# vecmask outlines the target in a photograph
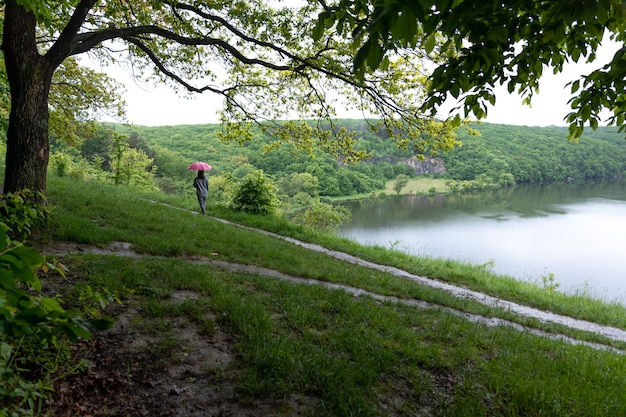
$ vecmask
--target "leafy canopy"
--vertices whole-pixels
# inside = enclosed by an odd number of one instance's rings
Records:
[[[215,0],[209,1],[140,0],[131,2],[124,1],[68,0],[51,2],[42,0],[13,0],[36,15],[41,53],[54,59],[64,55],[73,56],[85,53],[105,65],[123,65],[139,80],[167,84],[184,92],[196,93],[207,92],[220,96],[224,103],[222,117],[228,137],[242,139],[249,137],[242,129],[242,121],[255,121],[284,141],[295,137],[297,146],[306,148],[317,142],[349,161],[365,156],[353,148],[354,138],[325,123],[312,130],[308,124],[278,124],[276,120],[293,119],[333,120],[338,111],[351,110],[367,118],[381,121],[376,127],[384,129],[390,136],[412,145],[417,153],[444,151],[456,145],[453,130],[444,128],[433,117],[424,117],[420,109],[425,97],[426,74],[422,60],[425,55],[415,54],[385,60],[384,65],[369,65],[375,70],[355,76],[351,63],[358,45],[338,31],[319,25],[317,17],[324,9],[316,0],[290,7],[289,2],[258,0],[236,1]]]
[[[626,37],[626,6],[623,1],[613,0],[585,1],[555,0],[511,0],[489,1],[459,0],[340,0],[326,5],[319,17],[319,24],[350,36],[358,48],[354,64],[356,73],[363,77],[367,72],[384,66],[390,57],[407,55],[417,49],[429,54],[434,63],[427,97],[420,109],[434,112],[450,95],[461,102],[465,114],[483,118],[487,114],[486,103],[495,104],[494,85],[506,85],[509,92],[518,92],[528,105],[538,88],[538,82],[544,71],[551,69],[555,73],[561,72],[566,62],[593,61],[604,37],[622,43]],[[570,103],[572,111],[565,119],[570,125],[570,138],[579,138],[586,123],[595,129],[601,121],[601,111],[606,108],[612,113],[606,122],[625,128],[626,106],[626,48],[622,47],[611,60],[579,79],[570,81],[572,97]]]

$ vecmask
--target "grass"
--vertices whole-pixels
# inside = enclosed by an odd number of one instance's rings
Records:
[[[444,193],[449,191],[449,187],[445,184],[447,180],[431,177],[419,177],[410,178],[407,183],[400,192],[400,195],[419,194],[425,194],[429,193],[431,189],[435,189],[437,193]],[[393,187],[396,180],[391,180],[386,183],[384,191],[387,195],[395,195],[397,194]]]
[[[176,352],[175,324],[181,317],[200,326],[208,336],[217,325],[233,336],[236,362],[232,365],[239,393],[252,402],[256,399],[302,395],[317,399],[305,415],[334,416],[521,416],[591,416],[626,415],[626,402],[621,400],[626,382],[626,359],[623,355],[539,337],[507,327],[492,327],[470,321],[440,309],[427,309],[354,297],[345,292],[191,263],[181,257],[196,256],[241,264],[262,266],[295,276],[348,285],[381,294],[422,300],[477,314],[503,318],[534,327],[600,342],[602,338],[517,316],[505,310],[487,307],[410,281],[313,252],[280,239],[193,214],[195,203],[155,194],[142,194],[127,188],[50,177],[48,188],[54,217],[39,239],[103,245],[115,240],[131,242],[135,251],[156,256],[134,259],[112,256],[79,254],[63,257],[73,280],[115,292],[140,310],[143,322],[136,327],[161,338],[154,348],[161,357]],[[415,274],[437,278],[522,303],[626,329],[626,308],[580,295],[569,296],[506,277],[494,276],[488,269],[453,261],[413,257],[387,249],[362,246],[350,241],[289,224],[281,219],[240,215],[213,209],[213,215],[352,254],[377,263],[398,267]],[[172,305],[171,294],[182,289],[198,295],[197,299]]]
[[[387,181],[383,190],[375,191],[368,194],[359,194],[347,196],[329,197],[324,197],[333,202],[339,202],[369,198],[381,195],[411,195],[430,194],[433,189],[435,193],[446,193],[450,191],[449,187],[446,184],[447,180],[428,176],[420,176],[416,177],[410,178],[405,186],[404,186],[398,194],[393,187],[396,180],[391,180]]]

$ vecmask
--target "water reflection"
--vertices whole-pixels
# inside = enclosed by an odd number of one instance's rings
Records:
[[[494,271],[527,280],[539,280],[542,275],[553,273],[563,289],[569,291],[591,288],[595,295],[612,300],[618,295],[623,297],[625,287],[623,275],[626,270],[626,259],[621,248],[626,231],[626,189],[623,183],[539,185],[502,190],[490,190],[473,194],[396,197],[363,201],[347,204],[353,214],[351,223],[342,229],[341,234],[362,243],[393,247],[413,254],[449,258],[480,264],[495,261]]]

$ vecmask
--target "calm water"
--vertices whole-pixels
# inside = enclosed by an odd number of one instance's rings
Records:
[[[348,205],[352,212],[352,221],[341,230],[340,234],[361,243],[392,247],[412,254],[453,259],[479,264],[495,261],[492,271],[525,280],[535,281],[552,272],[562,291],[586,291],[592,295],[609,300],[626,301],[626,183],[604,184],[518,187],[514,189],[489,191],[468,195],[404,196],[377,200],[356,202]]]

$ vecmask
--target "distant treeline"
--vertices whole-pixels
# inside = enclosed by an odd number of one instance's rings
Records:
[[[600,127],[595,131],[588,128],[578,142],[568,142],[568,127],[533,127],[489,124],[484,123],[473,125],[480,132],[480,136],[470,136],[464,131],[458,131],[462,146],[442,156],[450,179],[457,180],[473,180],[485,174],[495,179],[505,173],[511,174],[515,183],[560,182],[615,178],[621,177],[626,171],[626,133],[619,133],[615,127]]]
[[[316,194],[320,196],[334,196],[370,193],[382,190],[386,181],[394,179],[400,174],[415,175],[412,169],[401,163],[412,156],[409,151],[401,150],[383,134],[372,131],[367,123],[361,120],[340,120],[339,125],[358,133],[358,147],[372,153],[377,163],[367,161],[354,165],[343,165],[335,157],[318,150],[312,151],[314,157],[287,144],[266,154],[264,148],[274,140],[257,130],[253,140],[242,145],[234,142],[224,142],[219,138],[220,124],[148,127],[142,126],[131,127],[115,124],[108,124],[79,146],[80,156],[88,161],[98,159],[103,170],[110,168],[111,145],[117,135],[125,136],[130,148],[143,151],[153,164],[152,170],[158,179],[160,188],[172,192],[188,185],[189,173],[186,168],[189,163],[200,159],[213,165],[212,176],[224,174],[240,177],[258,169],[273,177],[286,193],[290,188],[289,183],[298,174],[310,174],[318,180]],[[594,131],[589,128],[576,144],[567,141],[567,127],[530,127],[482,123],[471,125],[480,135],[469,135],[465,129],[459,129],[458,134],[462,146],[440,156],[443,160],[448,173],[442,176],[455,181],[480,181],[484,184],[584,181],[591,179],[621,177],[626,170],[626,142],[624,134],[611,127],[601,127]]]

